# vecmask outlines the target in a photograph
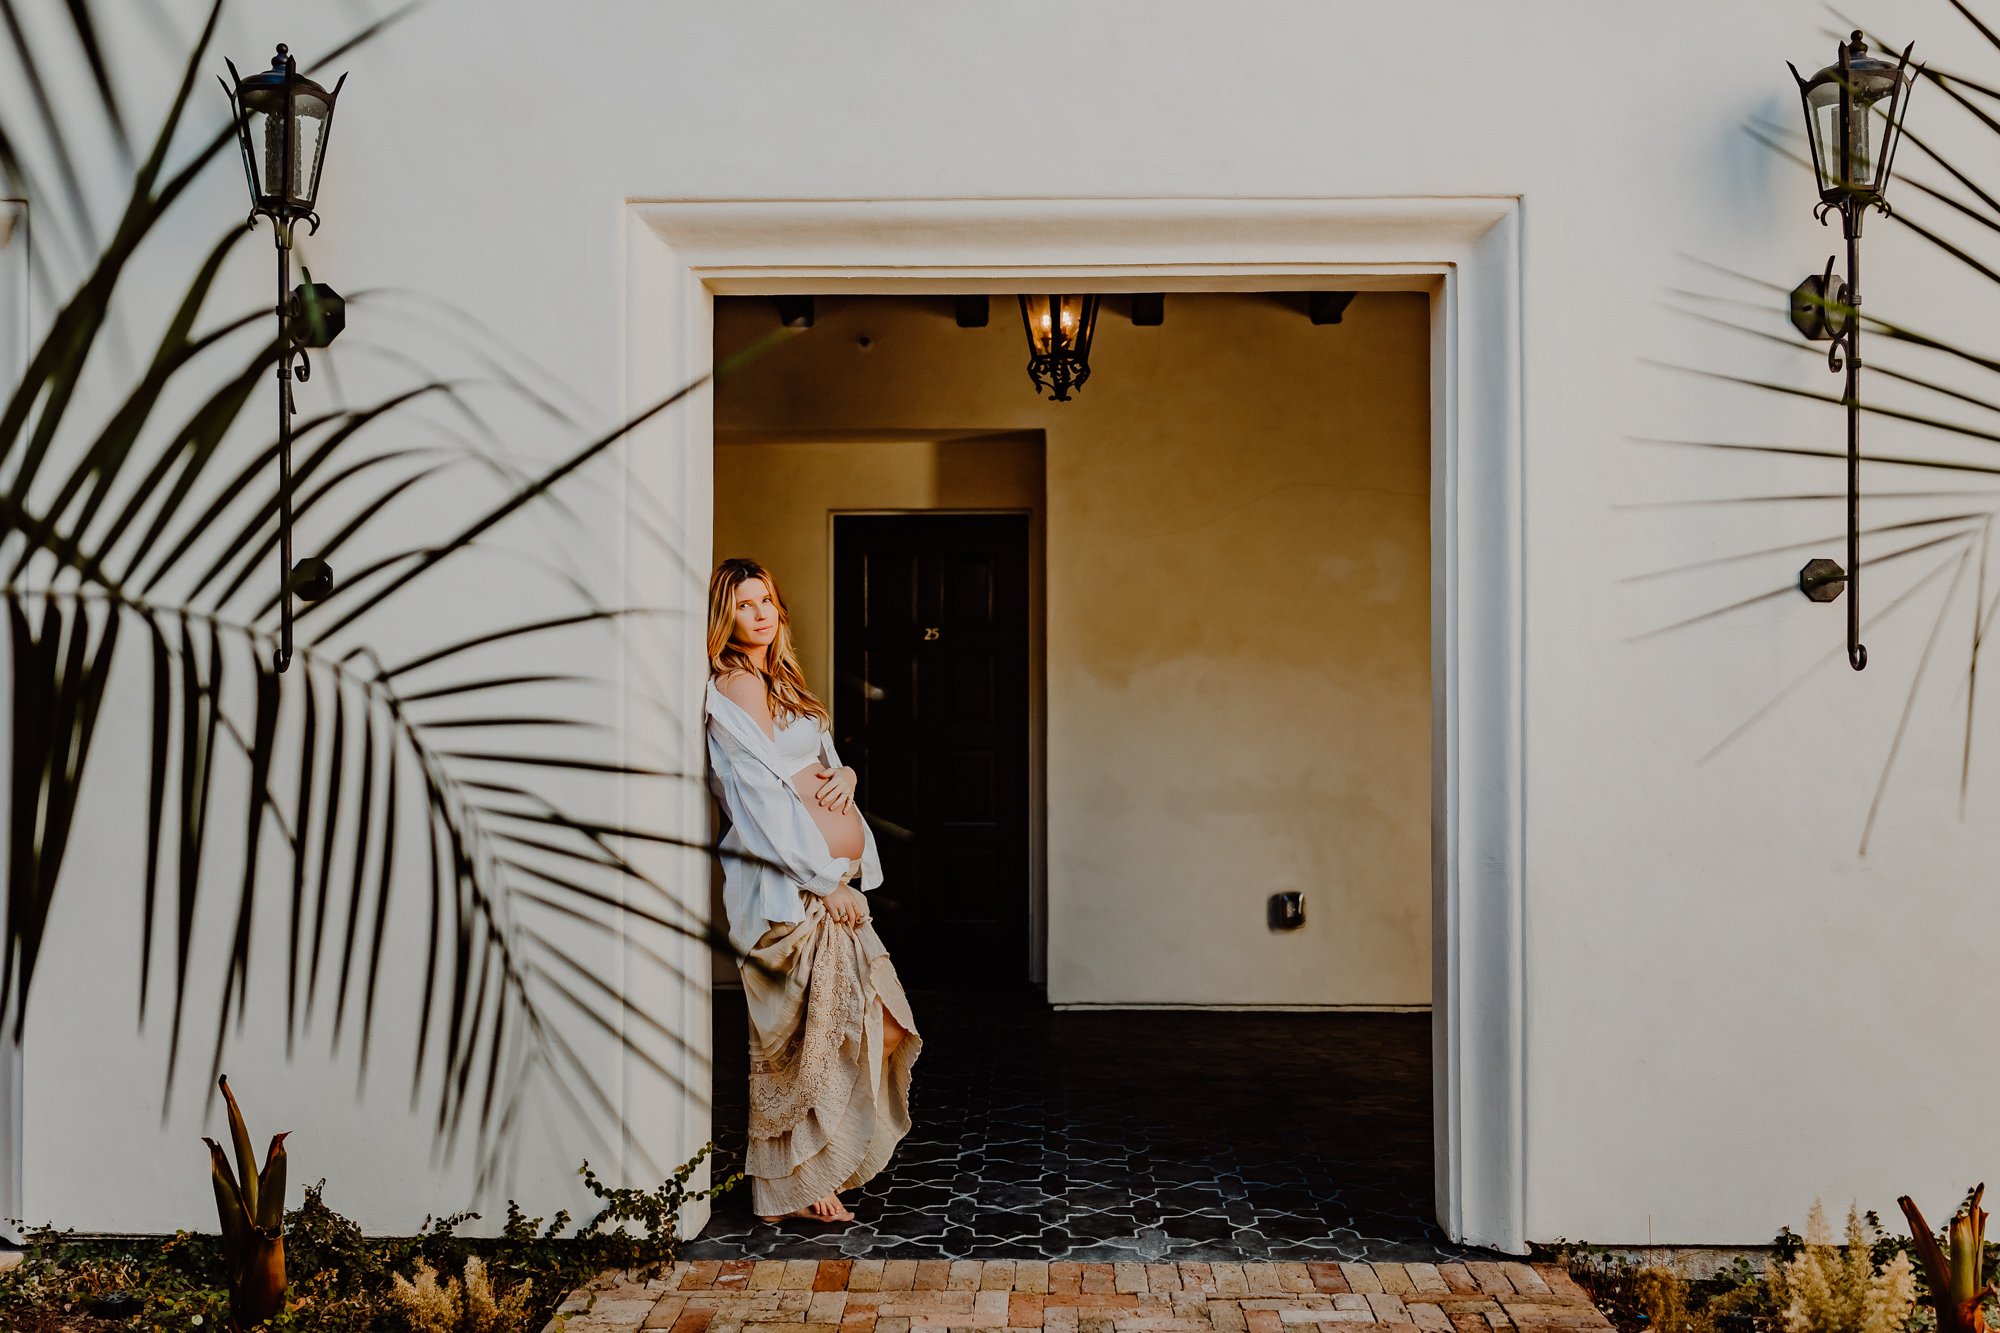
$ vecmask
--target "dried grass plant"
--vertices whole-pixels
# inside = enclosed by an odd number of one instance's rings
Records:
[[[1909,1322],[1915,1303],[1915,1274],[1907,1254],[1897,1252],[1881,1270],[1876,1269],[1857,1205],[1849,1206],[1845,1247],[1835,1245],[1820,1200],[1816,1198],[1808,1215],[1804,1247],[1796,1257],[1784,1263],[1766,1260],[1765,1271],[1771,1294],[1786,1333],[1902,1333]]]
[[[1712,1333],[1714,1326],[1706,1311],[1690,1308],[1688,1282],[1677,1273],[1660,1265],[1646,1265],[1633,1274],[1633,1293],[1646,1315],[1648,1328],[1654,1333]]]
[[[441,1285],[436,1271],[427,1261],[420,1259],[417,1264],[414,1281],[399,1274],[393,1275],[391,1297],[412,1333],[457,1333],[461,1312],[460,1283],[454,1278]]]
[[[466,1261],[463,1280],[448,1277],[440,1284],[436,1270],[426,1261],[419,1259],[414,1281],[397,1274],[393,1276],[392,1300],[411,1333],[515,1333],[525,1327],[531,1282],[524,1282],[496,1297],[482,1259],[471,1255]]]
[[[496,1298],[483,1261],[477,1255],[468,1257],[464,1273],[463,1333],[512,1333],[524,1327],[527,1320],[527,1303],[531,1295],[532,1281],[524,1281]]]

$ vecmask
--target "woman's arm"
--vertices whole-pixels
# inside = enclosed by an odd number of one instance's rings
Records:
[[[854,776],[854,780],[858,788],[858,773],[843,764],[836,749],[830,728],[820,732],[820,745],[819,756],[823,769],[836,774],[844,769]],[[856,804],[856,791],[849,789],[845,802],[835,808],[844,813]]]
[[[848,858],[817,859],[826,843],[793,789],[783,783],[723,728],[712,724],[707,728],[711,761],[724,789],[724,808],[746,849],[759,859],[782,867],[794,882],[820,897],[837,886],[848,867]]]

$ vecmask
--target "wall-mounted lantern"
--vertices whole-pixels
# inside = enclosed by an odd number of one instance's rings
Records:
[[[1794,324],[1807,339],[1829,341],[1828,369],[1846,374],[1843,401],[1846,413],[1848,452],[1847,570],[1825,557],[1812,559],[1800,570],[1799,589],[1814,601],[1829,601],[1846,589],[1848,654],[1852,670],[1864,669],[1868,654],[1859,640],[1858,577],[1860,560],[1858,515],[1860,322],[1859,243],[1865,211],[1872,206],[1887,216],[1886,192],[1912,80],[1906,74],[1912,42],[1895,65],[1869,54],[1859,29],[1839,47],[1837,61],[1807,80],[1788,62],[1800,91],[1820,198],[1814,212],[1824,226],[1831,211],[1840,212],[1847,249],[1847,279],[1834,273],[1832,256],[1823,272],[1808,276],[1792,293],[1790,311]]]
[[[292,480],[291,437],[293,361],[297,360],[299,381],[310,379],[308,348],[325,348],[344,327],[344,304],[330,286],[307,281],[294,291],[289,272],[293,225],[303,219],[315,233],[320,222],[314,207],[336,100],[345,74],[331,91],[296,73],[295,61],[284,44],[278,44],[270,69],[244,77],[226,60],[232,81],[222,84],[229,96],[251,200],[250,226],[261,216],[272,219],[278,258],[279,501],[281,588],[281,640],[273,660],[277,671],[287,670],[293,652],[293,595],[316,601],[332,592],[333,572],[322,559],[292,560]]]
[[[1097,295],[1019,296],[1019,302],[1030,349],[1030,358],[1027,369],[1039,395],[1046,386],[1054,401],[1068,401],[1072,389],[1080,389],[1090,374],[1088,358],[1100,301]]]

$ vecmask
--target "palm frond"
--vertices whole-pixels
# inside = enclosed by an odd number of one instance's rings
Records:
[[[636,1065],[672,1082],[688,1038],[604,980],[568,937],[601,944],[613,932],[636,957],[681,972],[644,934],[736,954],[725,935],[646,871],[634,847],[706,849],[703,843],[599,813],[587,795],[613,783],[671,785],[693,776],[600,750],[606,724],[565,711],[554,692],[609,684],[566,666],[594,655],[583,645],[648,609],[599,604],[583,571],[549,568],[561,604],[429,632],[401,625],[394,641],[375,642],[376,613],[479,569],[473,553],[536,560],[501,543],[502,525],[532,511],[589,531],[564,494],[634,430],[685,402],[706,377],[530,466],[506,456],[500,435],[525,412],[568,431],[575,422],[513,349],[472,348],[483,382],[407,366],[414,383],[298,420],[295,511],[353,568],[327,600],[301,607],[293,670],[272,669],[276,599],[260,580],[277,547],[276,441],[249,420],[283,350],[255,332],[261,313],[208,313],[245,233],[236,226],[192,255],[147,359],[119,394],[79,388],[136,319],[118,299],[141,246],[229,144],[227,130],[188,146],[181,124],[215,34],[220,4],[212,6],[115,219],[99,229],[79,198],[70,235],[85,256],[0,412],[0,549],[11,683],[6,931],[0,961],[0,1021],[19,1039],[78,821],[98,817],[84,783],[108,741],[98,723],[114,679],[131,680],[143,723],[111,744],[144,758],[146,869],[131,906],[141,928],[138,1023],[166,1022],[163,1115],[198,1022],[197,996],[219,993],[205,1053],[211,1070],[262,995],[262,977],[279,975],[286,1047],[319,1028],[336,1049],[351,1039],[360,1078],[385,1039],[408,1040],[410,1097],[429,1099],[443,1153],[472,1128],[485,1182],[526,1117],[522,1080],[533,1074],[594,1141],[618,1138],[619,1107],[575,1038],[611,1038]],[[54,125],[0,124],[0,168],[44,204],[43,180],[67,181],[71,140]],[[500,485],[486,504],[454,487],[462,524],[435,541],[385,550],[389,517],[453,485],[471,463]],[[111,63],[84,0],[67,0],[78,44],[96,79]],[[222,910],[219,985],[205,984],[203,922]],[[470,425],[469,439],[419,424],[426,404],[440,404]],[[419,921],[408,970],[400,966],[401,911]],[[382,33],[405,9],[360,31],[329,60]],[[407,989],[416,1027],[382,1021]],[[143,112],[129,103],[112,110],[114,139]],[[482,411],[486,391],[501,393],[513,416]],[[560,645],[565,661],[546,668],[528,654]],[[666,531],[634,519],[641,536],[668,545]],[[627,683],[627,703],[667,711]],[[121,674],[118,639],[140,638]],[[105,402],[103,422],[85,420],[89,397]]]

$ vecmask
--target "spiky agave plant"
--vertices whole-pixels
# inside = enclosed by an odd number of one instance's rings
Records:
[[[224,1075],[217,1080],[226,1105],[237,1170],[233,1171],[224,1149],[211,1138],[202,1138],[210,1150],[212,1182],[217,1205],[234,1328],[243,1331],[266,1323],[282,1310],[287,1283],[282,1229],[287,1164],[284,1143],[289,1131],[273,1135],[261,1168],[257,1165],[247,1125]]]
[[[1996,1291],[1992,1282],[1982,1282],[1985,1225],[1989,1214],[1980,1207],[1983,1181],[1971,1191],[1965,1205],[1948,1224],[1948,1255],[1910,1196],[1899,1196],[1898,1203],[1911,1225],[1913,1243],[1924,1269],[1929,1291],[1926,1299],[1936,1314],[1936,1333],[1986,1333],[1983,1302]]]

